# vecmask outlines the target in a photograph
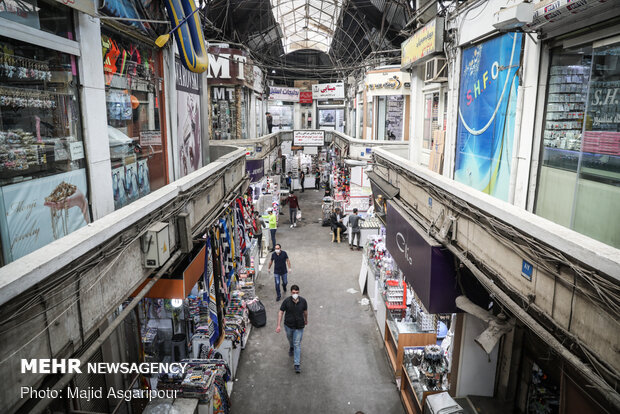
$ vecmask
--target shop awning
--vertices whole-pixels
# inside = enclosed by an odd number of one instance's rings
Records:
[[[204,272],[206,245],[194,256],[188,266],[181,269],[174,268],[170,274],[158,280],[146,295],[147,298],[160,299],[185,299],[190,293]],[[151,279],[147,279],[141,284],[131,296],[136,296],[148,282]]]
[[[376,215],[385,225],[386,221],[387,205],[387,200],[392,199],[398,195],[400,190],[374,172],[371,171],[367,173],[369,179],[370,179],[373,198],[373,203]]]

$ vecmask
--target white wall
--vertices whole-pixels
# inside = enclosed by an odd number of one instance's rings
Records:
[[[103,70],[103,58],[101,52],[101,27],[100,20],[82,13],[77,13],[81,55],[79,59],[80,78],[82,86],[80,93],[80,101],[83,123],[84,142],[86,157],[88,164],[89,194],[94,221],[114,211],[113,190],[109,144],[107,129],[107,116],[104,75]]]
[[[495,347],[489,356],[474,340],[479,335],[486,329],[487,324],[481,320],[469,314],[464,314],[463,334],[461,342],[461,351],[459,359],[458,377],[457,384],[456,397],[464,397],[469,395],[486,396],[492,397],[494,393],[499,345]]]

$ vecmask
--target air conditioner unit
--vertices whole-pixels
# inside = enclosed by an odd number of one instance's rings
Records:
[[[431,59],[425,63],[425,73],[424,80],[426,83],[435,82],[447,82],[447,66],[445,58],[436,57]]]

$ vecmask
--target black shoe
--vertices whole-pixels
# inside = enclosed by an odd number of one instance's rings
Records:
[[[300,373],[301,373],[300,365],[295,365],[294,368],[295,368],[295,372],[299,374]]]
[[[287,286],[285,285],[283,285],[283,291],[286,292],[287,290]]]
[[[281,298],[279,295],[276,299],[276,301],[280,301],[281,299]]]
[[[295,348],[291,347],[289,349],[289,356],[293,356],[294,354],[294,349]]]

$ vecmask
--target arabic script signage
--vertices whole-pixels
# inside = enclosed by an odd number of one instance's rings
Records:
[[[344,91],[344,83],[332,83],[330,84],[316,84],[312,86],[312,91],[313,99],[324,99],[331,98],[344,99],[345,96]]]
[[[437,52],[443,51],[443,37],[444,23],[443,18],[436,18],[428,23],[407,40],[401,46],[401,69],[406,70],[415,64],[418,64],[426,60],[425,58],[430,56]]]
[[[303,90],[301,93],[300,91],[300,103],[313,103],[313,101],[312,92],[308,91],[304,92]]]
[[[297,88],[282,87],[276,86],[271,86],[269,89],[269,100],[283,101],[292,102],[299,102],[300,96],[300,90]]]
[[[325,131],[321,130],[295,130],[293,137],[293,146],[322,146],[325,144],[324,139],[325,135]]]

